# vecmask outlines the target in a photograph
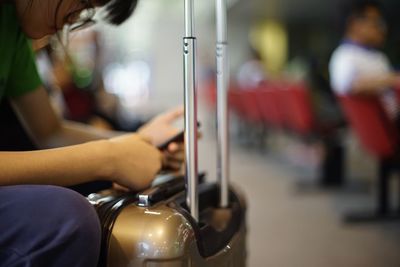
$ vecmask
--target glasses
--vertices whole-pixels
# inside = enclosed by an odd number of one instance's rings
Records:
[[[66,53],[68,49],[70,33],[75,31],[84,29],[91,26],[97,22],[93,18],[96,12],[95,7],[91,4],[90,0],[80,0],[80,4],[78,8],[74,11],[70,12],[65,18],[64,28],[62,30],[57,32],[57,37],[61,46]]]
[[[78,9],[68,14],[65,20],[66,20],[66,24],[68,25],[68,31],[70,32],[80,30],[91,26],[96,23],[93,19],[94,16],[96,12],[95,7],[91,4],[89,0],[82,0],[80,1],[81,5],[82,6]]]

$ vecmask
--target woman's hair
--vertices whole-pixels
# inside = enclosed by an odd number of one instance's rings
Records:
[[[129,18],[131,16],[137,5],[138,0],[97,0],[97,2],[100,6],[104,6],[105,14],[105,15],[104,19],[111,24],[115,25],[119,25]]]

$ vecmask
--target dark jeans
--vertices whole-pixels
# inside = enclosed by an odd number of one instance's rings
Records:
[[[96,267],[99,255],[101,232],[98,218],[94,209],[85,198],[73,191],[62,187],[37,185],[20,185],[16,186],[0,186],[0,267],[51,267]]]

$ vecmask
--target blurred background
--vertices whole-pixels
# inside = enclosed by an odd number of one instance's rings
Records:
[[[400,184],[397,179],[391,179],[389,187],[391,208],[395,211],[388,216],[376,216],[373,212],[378,205],[376,196],[380,191],[376,184],[381,179],[383,158],[396,158],[395,151],[383,156],[368,147],[354,131],[331,89],[329,73],[329,63],[332,53],[342,40],[346,21],[343,10],[350,1],[286,0],[228,0],[228,35],[230,62],[230,91],[229,96],[231,147],[231,173],[233,182],[246,193],[248,201],[248,266],[351,266],[400,266],[400,225],[398,221]],[[38,64],[56,108],[63,117],[105,128],[132,131],[156,114],[183,103],[182,39],[183,35],[183,1],[140,0],[133,17],[118,28],[99,22],[94,27],[70,34],[68,57],[55,43],[38,52]],[[199,110],[203,136],[200,142],[200,169],[207,171],[209,180],[216,179],[215,58],[215,1],[195,1],[195,30],[198,41],[198,80]],[[400,2],[396,0],[382,0],[387,24],[387,39],[382,49],[389,59],[394,70],[400,67]],[[365,210],[373,215],[367,221],[347,215],[354,210]],[[367,126],[363,131],[373,133],[381,131]],[[378,134],[370,138],[377,140],[386,136]]]

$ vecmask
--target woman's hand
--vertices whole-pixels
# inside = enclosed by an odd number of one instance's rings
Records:
[[[179,171],[181,168],[184,162],[185,157],[184,152],[184,144],[182,143],[171,143],[165,151],[163,151],[163,170],[172,171]]]
[[[159,146],[179,133],[180,129],[178,129],[172,125],[174,121],[182,117],[184,112],[183,107],[179,107],[170,110],[162,114],[157,116],[153,119],[140,128],[137,133],[145,138],[150,140],[153,145],[157,147]]]
[[[155,147],[139,135],[135,134],[129,134],[110,139],[109,140],[109,152],[111,156],[111,160],[112,168],[111,177],[113,181],[122,186],[127,187],[135,191],[144,189],[149,187],[156,175],[160,170],[162,165],[163,157],[162,153]]]
[[[184,160],[184,144],[173,143],[168,146],[168,149],[162,152],[163,157],[162,161],[162,169],[165,171],[178,172],[181,168],[183,164]],[[113,189],[119,191],[125,192],[129,192],[131,189],[115,182],[113,184]],[[144,188],[139,187],[135,187],[134,190],[140,190]],[[147,187],[151,184],[148,185],[144,187]]]
[[[151,141],[152,144],[158,147],[179,133],[180,129],[173,127],[172,124],[175,120],[181,118],[184,112],[183,107],[178,107],[160,115],[156,117],[138,130],[138,134]],[[184,147],[183,143],[176,143],[176,142],[168,145],[167,149],[162,152],[163,156],[163,162],[162,166],[163,170],[174,171],[180,170],[183,164],[184,160]]]

